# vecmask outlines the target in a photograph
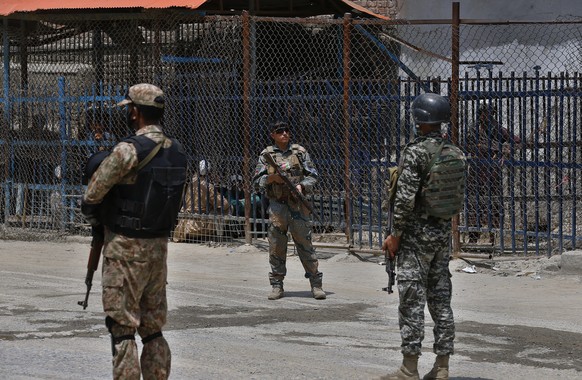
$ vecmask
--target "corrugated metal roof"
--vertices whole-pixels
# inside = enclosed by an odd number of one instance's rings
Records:
[[[248,9],[248,2],[234,1],[188,0],[102,0],[91,2],[84,2],[77,0],[0,0],[0,16],[6,16],[20,12],[30,12],[51,10],[54,11],[61,10],[65,11],[78,10],[116,9],[127,8],[162,9],[175,7],[196,9],[207,3],[203,8],[209,10],[224,8],[239,10]],[[373,12],[368,9],[349,0],[328,0],[327,4],[332,9],[338,11],[347,12],[354,11],[357,13],[371,17],[382,19],[390,19],[386,16],[382,15]],[[281,9],[290,8],[284,1],[276,0],[264,0],[263,3],[269,8],[273,8],[276,3]],[[307,2],[309,6],[305,9],[314,8],[310,2]]]
[[[40,10],[102,9],[125,8],[159,8],[182,7],[195,9],[207,1],[205,0],[101,0],[93,2],[85,2],[77,0],[0,0],[0,15],[5,16],[18,12],[32,12]]]

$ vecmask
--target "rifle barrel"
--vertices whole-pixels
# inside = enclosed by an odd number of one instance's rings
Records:
[[[85,298],[83,301],[78,301],[78,305],[82,306],[84,310],[88,305],[88,301],[90,293],[92,286],[92,282],[94,273],[98,268],[99,263],[102,249],[104,244],[103,228],[96,227],[92,227],[92,236],[91,247],[87,267],[87,271],[85,279],[85,284],[87,288]]]

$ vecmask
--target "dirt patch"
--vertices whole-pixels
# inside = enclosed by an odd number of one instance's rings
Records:
[[[456,344],[466,347],[458,353],[469,357],[476,362],[484,362],[516,364],[535,367],[540,366],[557,369],[573,369],[582,372],[582,334],[568,332],[549,329],[515,325],[504,325],[486,324],[474,322],[462,322],[456,324],[457,335]]]
[[[458,258],[452,261],[451,266],[452,271],[471,273],[478,273],[489,274],[493,276],[502,276],[531,277],[539,280],[543,276],[556,275],[560,273],[560,265],[561,255],[555,255],[548,258],[547,256],[531,258],[516,258],[508,257],[488,259]]]
[[[331,307],[324,305],[318,307],[295,309],[283,309],[239,307],[226,307],[219,305],[212,307],[182,307],[172,311],[169,315],[167,329],[213,328],[220,327],[245,326],[254,326],[284,322],[289,323],[310,323],[360,320],[359,316],[364,310],[376,306],[360,303],[354,303]],[[310,292],[286,292],[287,296],[299,296],[310,297]]]

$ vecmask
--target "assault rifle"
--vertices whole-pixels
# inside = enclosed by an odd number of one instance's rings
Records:
[[[269,165],[275,169],[277,174],[282,178],[285,184],[291,192],[293,197],[299,201],[308,209],[311,214],[315,215],[313,207],[310,203],[301,192],[298,191],[296,187],[292,184],[287,175],[280,167],[275,161],[271,155],[267,152],[263,153],[263,157],[268,165]]]
[[[92,236],[91,247],[87,267],[87,271],[85,279],[85,283],[87,287],[85,298],[83,301],[78,301],[78,305],[82,306],[84,310],[88,305],[88,300],[91,288],[92,288],[92,281],[94,273],[98,268],[99,263],[102,249],[104,242],[104,228],[101,224],[100,226],[92,226]]]
[[[390,294],[393,293],[393,289],[392,289],[395,284],[395,279],[396,275],[395,270],[395,258],[390,258],[389,252],[387,251],[385,252],[386,262],[386,271],[388,275],[388,286],[382,288],[383,291],[387,291],[389,295]]]
[[[389,177],[388,195],[389,199],[388,222],[388,232],[392,229],[393,218],[394,208],[394,198],[396,191],[397,182],[398,174],[397,168],[392,168],[389,172]],[[396,257],[391,258],[389,253],[387,249],[385,252],[384,250],[385,258],[386,271],[388,275],[388,286],[382,288],[383,291],[387,291],[389,294],[393,293],[393,289],[392,289],[395,284],[395,280],[396,274],[395,270],[396,264]]]

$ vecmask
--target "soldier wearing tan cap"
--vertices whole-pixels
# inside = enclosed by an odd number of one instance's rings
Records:
[[[167,307],[166,290],[167,266],[167,244],[169,235],[175,224],[181,203],[186,175],[186,156],[179,142],[164,135],[160,121],[164,113],[165,101],[163,91],[155,85],[143,83],[130,87],[126,98],[117,104],[127,107],[127,125],[135,131],[135,135],[120,142],[100,164],[92,175],[83,198],[82,213],[93,226],[104,226],[103,274],[102,278],[104,311],[107,315],[106,324],[111,335],[113,356],[113,379],[133,379],[146,378],[165,379],[169,376],[171,363],[170,349],[161,331],[166,322]],[[135,340],[136,330],[142,339],[143,349],[140,358]]]

